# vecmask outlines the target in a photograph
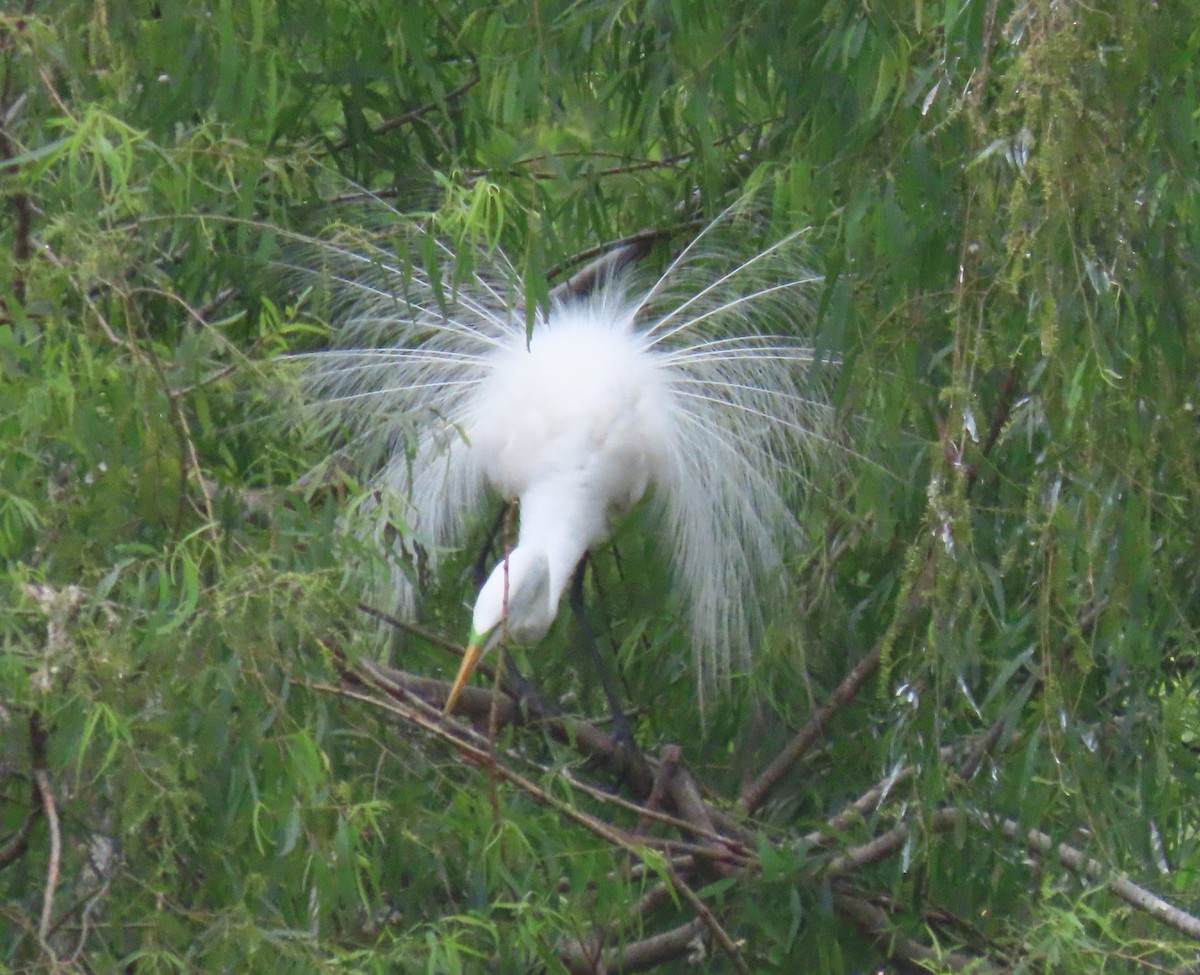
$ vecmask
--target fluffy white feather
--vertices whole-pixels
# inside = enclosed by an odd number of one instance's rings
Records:
[[[586,298],[557,301],[528,320],[512,299],[515,276],[502,258],[454,285],[454,257],[441,248],[434,274],[379,247],[312,242],[287,265],[305,275],[320,276],[335,297],[337,348],[305,357],[307,392],[349,432],[352,452],[382,458],[375,482],[408,504],[409,526],[426,548],[435,573],[440,552],[461,545],[478,518],[488,487],[520,503],[520,534],[506,574],[499,566],[477,600],[474,621],[477,636],[495,628],[507,607],[509,631],[531,641],[545,635],[575,565],[650,488],[660,512],[658,540],[688,614],[701,686],[742,666],[761,631],[765,608],[784,592],[783,556],[800,534],[789,505],[812,453],[827,440],[822,371],[806,341],[811,324],[810,298],[818,279],[798,262],[799,232],[747,259],[735,260],[723,244],[758,226],[745,206],[734,206],[695,239],[656,281],[639,291],[635,274],[606,279]],[[393,600],[402,613],[413,612],[416,595],[406,573],[392,576]]]

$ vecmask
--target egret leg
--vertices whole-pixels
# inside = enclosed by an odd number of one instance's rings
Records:
[[[471,574],[476,589],[481,588],[488,576],[488,567],[490,559],[496,540],[500,535],[509,510],[509,504],[502,504],[487,534],[478,556],[472,567]]]
[[[612,717],[614,742],[623,747],[632,747],[634,743],[632,726],[621,704],[621,697],[614,680],[612,672],[604,659],[584,607],[584,584],[587,562],[586,558],[575,571],[569,591],[569,604],[579,626],[579,636],[593,665],[607,699]]]
[[[539,689],[529,678],[525,677],[518,667],[513,654],[508,649],[504,649],[502,661],[502,685],[507,694],[516,702],[520,721],[524,722],[527,717],[528,704],[532,703],[538,709],[543,710],[547,707]]]

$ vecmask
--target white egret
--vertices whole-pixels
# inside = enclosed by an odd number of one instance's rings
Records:
[[[350,430],[352,446],[383,453],[375,485],[404,499],[407,524],[423,542],[433,569],[445,548],[462,545],[490,489],[520,505],[517,545],[493,570],[475,601],[468,650],[446,703],[448,713],[480,657],[505,635],[531,643],[547,634],[572,573],[589,550],[607,538],[615,520],[649,494],[658,512],[658,540],[688,615],[701,688],[742,664],[761,629],[765,605],[782,593],[782,556],[799,531],[786,497],[804,478],[804,461],[823,440],[828,412],[808,336],[815,277],[797,258],[801,233],[791,234],[746,260],[732,261],[727,243],[759,225],[748,205],[733,206],[691,242],[658,279],[641,288],[630,271],[602,276],[589,295],[555,300],[528,318],[510,297],[515,276],[499,257],[491,274],[477,268],[455,285],[452,254],[423,236],[417,242],[443,266],[422,269],[377,246],[321,244],[322,273],[301,260],[290,267],[323,275],[335,299],[337,348],[306,357],[308,392]],[[414,610],[415,592],[407,574],[396,572],[391,582],[402,613]]]

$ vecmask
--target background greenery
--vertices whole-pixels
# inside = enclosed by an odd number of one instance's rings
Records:
[[[1194,972],[1200,940],[1199,702],[1200,509],[1195,321],[1200,275],[1200,8],[1189,0],[981,0],[533,1],[14,1],[0,15],[0,640],[0,965],[11,971],[600,971],[588,951],[617,971],[655,934],[679,940],[650,966],[674,970],[836,973],[890,968],[1024,972]],[[637,815],[611,802],[616,779],[532,727],[502,732],[491,773],[440,737],[405,694],[353,683],[376,635],[346,568],[379,557],[340,538],[335,526],[358,491],[295,485],[330,449],[322,435],[279,420],[284,393],[267,366],[278,354],[321,342],[317,299],[267,291],[256,259],[270,234],[226,219],[308,229],[356,219],[349,183],[431,199],[444,237],[501,243],[537,297],[600,244],[677,223],[692,205],[711,215],[750,184],[765,186],[776,230],[810,224],[823,339],[843,357],[834,392],[846,447],[807,475],[808,559],[794,567],[802,597],[770,636],[755,668],[701,716],[687,647],[661,598],[661,574],[632,525],[600,564],[597,602],[651,758],[673,741],[738,854],[713,865],[711,844],[660,824],[631,839]],[[570,670],[567,625],[547,639],[533,667],[548,697],[583,715],[603,714],[589,679]],[[426,627],[457,640],[465,631],[470,579],[449,571],[426,610]],[[391,662],[409,673],[445,678],[457,662],[428,642],[410,637],[394,647]],[[783,776],[741,803],[783,745],[804,727],[817,733]],[[1095,861],[1086,869],[1025,835],[1032,828]],[[1121,882],[1182,909],[1147,908]]]

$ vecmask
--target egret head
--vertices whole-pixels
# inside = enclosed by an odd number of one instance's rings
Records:
[[[474,608],[471,633],[464,658],[446,701],[444,713],[451,713],[462,690],[481,657],[495,646],[506,633],[519,642],[535,642],[545,635],[554,619],[556,608],[551,598],[549,561],[545,550],[528,546],[517,546],[493,571],[480,591]]]

